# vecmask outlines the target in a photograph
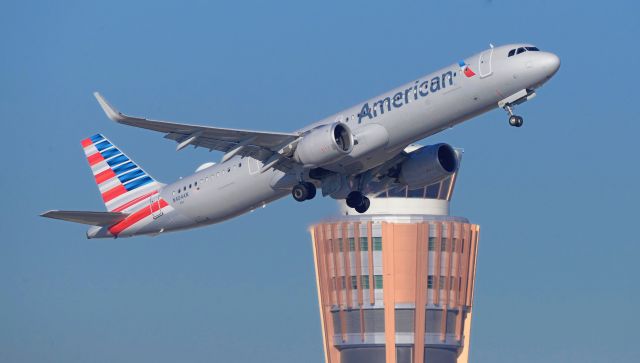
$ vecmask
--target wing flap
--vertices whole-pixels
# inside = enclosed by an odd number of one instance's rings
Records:
[[[76,211],[69,211],[51,210],[41,214],[42,217],[63,220],[76,223],[98,226],[105,226],[114,224],[125,219],[128,215],[127,213],[111,212]]]

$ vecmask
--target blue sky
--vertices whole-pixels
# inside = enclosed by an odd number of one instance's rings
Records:
[[[325,198],[301,205],[288,198],[221,225],[153,238],[86,241],[84,227],[36,217],[47,209],[104,210],[78,141],[101,131],[159,180],[170,181],[192,172],[200,163],[219,160],[220,154],[191,149],[176,153],[174,144],[154,133],[113,124],[103,114],[90,94],[97,89],[124,112],[156,118],[229,127],[290,131],[495,44],[527,40],[562,57],[562,69],[534,100],[517,108],[526,121],[522,129],[508,127],[505,113],[496,110],[423,142],[447,142],[466,150],[451,211],[482,225],[471,351],[472,362],[601,362],[638,360],[637,330],[640,293],[637,282],[640,245],[635,226],[639,199],[637,157],[639,60],[640,6],[634,1],[491,1],[333,2],[170,2],[6,1],[0,7],[0,105],[3,133],[0,186],[4,202],[0,224],[0,362],[127,362],[282,361],[322,362],[323,356],[308,225],[334,213],[335,203]]]

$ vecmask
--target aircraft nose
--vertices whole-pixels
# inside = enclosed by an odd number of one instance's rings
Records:
[[[560,59],[555,53],[545,52],[542,56],[540,62],[542,67],[547,74],[547,78],[552,76],[559,70],[561,64]]]

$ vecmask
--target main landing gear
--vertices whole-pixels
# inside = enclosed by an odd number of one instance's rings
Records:
[[[292,195],[295,200],[299,202],[312,199],[316,196],[316,188],[314,184],[309,182],[302,182],[293,187],[292,191]]]
[[[514,116],[512,107],[509,105],[505,105],[507,106],[504,106],[505,111],[509,114],[509,124],[512,126],[517,127],[521,127],[523,124],[523,118],[520,116],[515,115]]]
[[[370,205],[370,200],[359,191],[353,191],[348,194],[346,199],[346,203],[348,207],[353,208],[359,213],[364,213],[369,209]]]

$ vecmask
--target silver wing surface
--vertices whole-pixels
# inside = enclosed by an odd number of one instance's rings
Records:
[[[113,212],[103,212],[81,211],[69,211],[51,210],[41,214],[42,217],[57,219],[88,225],[103,226],[111,225],[123,220],[129,215],[125,213]]]
[[[268,132],[214,127],[207,126],[186,124],[128,116],[118,111],[105,100],[99,93],[95,91],[94,95],[105,113],[113,121],[127,125],[164,133],[166,138],[178,142],[177,151],[190,145],[226,153],[221,161],[225,161],[236,155],[251,157],[262,161],[266,167],[273,167],[285,171],[291,168],[295,162],[287,156],[289,152],[301,136],[297,133]]]

